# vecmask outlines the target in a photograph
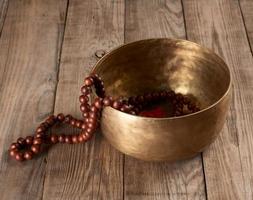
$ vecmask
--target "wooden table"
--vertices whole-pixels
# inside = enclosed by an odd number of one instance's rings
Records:
[[[253,196],[253,61],[252,53],[253,43],[253,0],[103,0],[0,0],[0,154],[0,200],[25,199],[104,199],[108,200],[125,199],[135,200],[167,199],[252,200]],[[159,163],[145,162],[123,155],[110,146],[99,133],[86,145],[57,145],[36,159],[28,162],[18,163],[10,159],[7,151],[10,143],[20,136],[25,136],[33,132],[37,124],[50,114],[59,112],[70,113],[80,118],[78,98],[79,90],[84,78],[98,59],[94,54],[99,50],[107,51],[121,44],[141,39],[154,37],[185,38],[212,49],[225,59],[231,69],[234,82],[232,102],[225,126],[217,140],[202,154],[192,159],[173,163]],[[75,130],[62,130],[73,134]]]

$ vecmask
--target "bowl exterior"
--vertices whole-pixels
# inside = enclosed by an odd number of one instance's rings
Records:
[[[106,139],[117,149],[121,152],[139,159],[153,161],[159,161],[166,160],[171,161],[183,159],[191,157],[202,151],[206,147],[214,141],[224,124],[229,105],[230,97],[230,89],[224,97],[214,106],[202,112],[196,113],[188,116],[172,118],[165,118],[157,119],[134,116],[121,112],[115,110],[109,107],[103,110],[101,122],[101,130]]]

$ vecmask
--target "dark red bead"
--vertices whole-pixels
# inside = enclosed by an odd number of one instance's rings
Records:
[[[86,124],[84,122],[81,127],[81,129],[84,129],[82,130],[86,129]]]
[[[94,132],[94,130],[93,129],[88,127],[86,130],[87,133],[90,134]]]
[[[89,113],[87,112],[83,112],[82,115],[85,119],[86,118],[89,116]]]
[[[94,105],[92,105],[90,109],[90,111],[94,112],[98,112],[98,108]]]
[[[80,143],[84,142],[84,139],[82,135],[80,133],[78,136],[78,142]]]
[[[45,130],[46,131],[50,126],[48,123],[44,122],[42,123],[41,123],[39,127],[43,127]]]
[[[53,134],[50,136],[50,139],[51,143],[55,144],[58,143],[58,136]]]
[[[89,102],[89,98],[85,95],[81,95],[79,98],[80,103],[87,104]]]
[[[51,126],[55,124],[56,120],[56,117],[53,115],[49,116],[46,120],[46,124],[47,123]]]
[[[86,79],[85,77],[84,83],[86,86],[90,86],[94,83],[94,79],[91,77],[87,77]]]
[[[122,102],[118,100],[115,100],[112,105],[112,107],[118,110],[121,108],[122,104]]]
[[[101,99],[100,98],[96,98],[94,102],[95,107],[100,110],[102,108],[103,104]]]
[[[77,120],[75,126],[75,127],[80,128],[82,127],[83,122],[79,120]]]
[[[65,143],[71,144],[72,142],[72,137],[68,135],[66,135],[65,138]]]
[[[92,91],[90,87],[88,86],[83,86],[81,89],[81,93],[86,96],[90,94]]]
[[[58,140],[60,143],[64,143],[65,141],[65,136],[66,135],[62,134],[58,136]]]
[[[18,152],[18,150],[16,149],[11,149],[10,152],[10,156],[15,157]]]
[[[98,117],[98,113],[94,112],[89,112],[89,118],[97,118]]]
[[[18,143],[22,146],[26,144],[25,139],[21,137],[17,139],[17,143]]]
[[[104,107],[105,106],[111,106],[112,104],[112,102],[110,98],[109,97],[105,97],[103,100]]]
[[[15,149],[20,149],[21,145],[18,143],[12,143],[10,147],[10,150]]]
[[[57,115],[57,120],[61,122],[62,122],[66,119],[65,118],[64,114],[60,113]]]
[[[38,154],[40,151],[40,145],[36,144],[35,144],[31,146],[31,151],[36,154]]]
[[[70,123],[70,122],[72,118],[72,116],[71,115],[67,115],[65,118],[64,122],[66,123]]]
[[[71,119],[70,123],[73,127],[74,125],[75,127],[76,121],[75,119]]]
[[[18,161],[23,161],[24,160],[24,156],[23,153],[19,152],[17,154],[16,152],[15,159]]]
[[[39,145],[42,144],[43,140],[40,138],[35,138],[33,141],[34,146],[35,145]]]
[[[74,144],[80,142],[78,140],[78,136],[76,135],[72,135],[72,141]]]
[[[43,138],[44,137],[44,133],[42,131],[41,133],[37,133],[35,134],[35,138]]]
[[[24,158],[27,160],[31,160],[33,157],[33,152],[31,151],[26,151],[24,154]]]
[[[88,105],[86,104],[81,104],[80,107],[81,112],[89,112],[90,109]]]
[[[37,133],[40,133],[45,131],[47,129],[43,126],[39,126],[36,130]]]
[[[27,136],[25,140],[26,140],[26,144],[30,145],[33,144],[33,137],[31,136]]]

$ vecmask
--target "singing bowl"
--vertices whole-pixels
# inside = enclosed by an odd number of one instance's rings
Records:
[[[166,160],[171,161],[183,159],[191,157],[197,154],[214,141],[224,124],[229,105],[231,82],[231,78],[229,69],[224,61],[217,55],[213,52],[195,43],[185,40],[160,38],[161,39],[150,39],[138,41],[120,46],[102,57],[94,67],[92,71],[98,74],[102,77],[105,85],[106,94],[115,97],[127,97],[155,91],[167,90],[171,89],[175,91],[196,99],[200,104],[201,110],[195,113],[177,117],[155,118],[136,116],[121,112],[111,107],[107,107],[103,110],[101,120],[101,131],[110,144],[120,151],[126,154],[142,160],[155,161],[159,161]]]

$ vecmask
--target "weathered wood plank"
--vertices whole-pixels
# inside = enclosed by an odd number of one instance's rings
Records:
[[[252,134],[253,128],[252,102],[253,96],[253,61],[246,35],[242,18],[239,7],[238,1],[226,0],[209,1],[185,0],[183,2],[185,13],[187,32],[188,38],[205,46],[211,48],[224,58],[228,64],[232,72],[233,80],[233,91],[232,102],[226,125],[215,143],[203,153],[208,200],[224,199],[249,200],[253,198],[253,173],[253,138]]]
[[[11,142],[12,142],[20,136],[25,136],[34,131],[36,125],[47,115],[53,111],[54,97],[57,78],[58,54],[62,36],[66,6],[66,0],[59,1],[53,0],[39,0],[29,1],[23,0],[21,1],[10,1],[0,41],[0,76],[1,80],[0,87],[0,117],[1,121],[0,126],[0,189],[1,199],[41,199],[43,190],[43,184],[45,169],[45,164],[43,156],[30,162],[18,163],[10,159],[7,151]]]
[[[251,47],[251,51],[253,54],[253,22],[252,24],[253,18],[253,1],[251,0],[239,0],[239,2],[240,8],[242,13],[245,26],[247,33],[248,39],[250,43]]]
[[[97,60],[94,54],[97,50],[101,49],[108,50],[123,43],[124,41],[124,1],[107,1],[71,0],[69,4],[61,61],[58,86],[55,105],[55,113],[61,112],[70,113],[76,116],[80,117],[78,96],[84,77],[89,73],[92,66]],[[50,150],[48,157],[48,162],[46,170],[46,175],[43,199],[122,199],[123,191],[123,156],[113,148],[97,133],[96,137],[86,144],[74,145],[57,145]],[[74,132],[65,129],[63,130],[67,132]]]
[[[137,200],[146,199],[163,199],[205,199],[205,187],[202,168],[201,155],[185,161],[170,163],[165,162],[161,163],[146,162],[137,160],[127,156],[125,157],[124,176],[125,199]],[[152,1],[136,0],[126,1],[125,43],[135,40],[147,38],[160,37],[185,38],[184,22],[181,3],[180,1]]]

